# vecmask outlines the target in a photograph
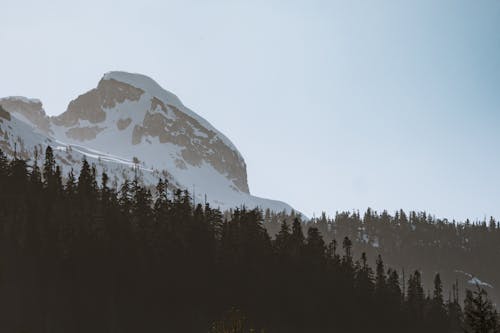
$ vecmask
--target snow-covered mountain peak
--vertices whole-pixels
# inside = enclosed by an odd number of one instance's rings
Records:
[[[0,147],[11,154],[15,148],[25,156],[35,156],[49,144],[57,151],[56,157],[66,172],[72,168],[78,171],[81,158],[85,156],[97,165],[98,171],[106,170],[117,184],[130,177],[131,166],[142,171],[144,183],[153,186],[159,177],[166,178],[176,187],[192,190],[196,195],[195,201],[207,199],[211,203],[222,208],[229,208],[241,205],[252,207],[258,206],[276,211],[291,210],[285,203],[252,196],[249,191],[245,161],[233,143],[206,120],[185,106],[176,95],[164,89],[152,79],[144,75],[116,71],[106,73],[94,88],[80,95],[70,102],[65,112],[55,117],[47,117],[40,101],[20,97],[0,99],[1,106],[13,116],[11,121],[9,114],[5,114],[5,120],[0,125]]]
[[[113,80],[124,83],[129,85],[144,90],[152,96],[156,97],[169,104],[172,104],[177,106],[182,104],[179,98],[174,94],[164,89],[155,81],[151,78],[145,75],[120,71],[112,71],[104,74],[102,80]]]
[[[52,130],[60,141],[81,145],[104,152],[113,151],[113,153],[131,160],[135,158],[151,169],[162,169],[177,170],[188,181],[197,173],[201,177],[200,169],[209,168],[229,181],[229,187],[249,194],[245,161],[232,142],[204,119],[183,105],[175,95],[167,91],[147,76],[122,72],[108,72],[99,82],[97,87],[71,101],[63,114],[52,118]]]
[[[185,106],[175,94],[162,88],[158,83],[151,78],[145,75],[120,71],[111,71],[104,74],[102,80],[111,80],[120,82],[132,86],[145,92],[151,100],[155,99],[162,102],[164,105],[176,108],[199,123],[200,125],[217,134],[217,137],[221,139],[225,144],[235,151],[238,152],[235,146],[226,136],[221,133],[206,120]]]

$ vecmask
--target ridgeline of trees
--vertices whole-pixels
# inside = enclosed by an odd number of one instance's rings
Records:
[[[402,275],[403,271],[410,272],[417,269],[423,272],[424,290],[431,292],[433,285],[433,274],[439,271],[444,281],[459,282],[459,295],[461,300],[466,296],[465,289],[473,275],[492,285],[487,288],[491,298],[500,305],[500,270],[497,265],[500,261],[500,223],[493,218],[472,222],[468,220],[460,222],[437,218],[425,212],[405,212],[401,210],[392,215],[385,211],[378,213],[369,208],[363,215],[358,212],[341,212],[330,218],[324,214],[305,223],[303,231],[312,226],[318,229],[327,243],[335,239],[341,239],[347,236],[353,243],[353,250],[356,254],[365,252],[370,259],[370,264],[375,264],[376,257],[380,254],[388,266],[395,268]],[[267,211],[264,215],[264,225],[272,237],[278,232],[282,220],[286,218],[290,224],[294,217]],[[454,294],[449,283],[445,289],[445,295]]]
[[[49,146],[43,165],[28,165],[26,161],[15,158],[10,162],[0,150],[0,332],[247,332],[251,327],[271,332],[461,332],[499,332],[498,315],[483,290],[468,291],[463,312],[454,285],[452,297],[445,298],[440,274],[434,276],[432,293],[424,292],[421,273],[416,270],[403,279],[396,270],[385,267],[381,256],[376,256],[376,265],[372,269],[365,252],[353,252],[353,240],[335,233],[337,240],[325,242],[316,223],[303,232],[303,224],[296,218],[291,225],[283,221],[272,239],[263,225],[263,216],[259,210],[235,209],[228,218],[207,204],[194,206],[187,191],[168,191],[168,184],[160,180],[154,192],[143,187],[137,179],[127,181],[117,190],[110,188],[105,172],[98,181],[95,169],[84,160],[77,180],[72,172],[64,178]]]

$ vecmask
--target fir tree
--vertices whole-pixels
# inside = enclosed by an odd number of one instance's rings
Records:
[[[435,275],[434,282],[434,288],[432,298],[428,315],[430,326],[427,331],[434,332],[443,332],[447,330],[449,326],[446,310],[443,297],[443,288],[441,279],[439,273]]]
[[[280,230],[276,236],[274,243],[277,253],[281,258],[285,257],[289,254],[289,250],[290,240],[291,234],[290,229],[286,221],[287,220],[283,220],[281,224]]]
[[[44,183],[45,187],[50,189],[52,190],[54,186],[55,188],[54,179],[54,175],[56,166],[55,157],[54,159],[53,149],[49,146],[47,146],[45,153],[45,159],[43,169],[43,175]]]
[[[378,295],[383,298],[386,293],[387,289],[386,290],[387,279],[384,264],[381,255],[377,255],[376,266],[375,288],[375,289]]]
[[[94,181],[92,177],[92,172],[90,166],[87,161],[85,157],[82,161],[82,165],[80,171],[79,178],[78,176],[77,194],[82,198],[89,199],[92,193],[92,191],[93,183]]]
[[[477,286],[476,291],[467,290],[464,304],[464,329],[466,333],[496,333],[500,332],[499,320],[498,315],[493,305],[489,299],[485,290]]]
[[[413,331],[418,332],[423,329],[424,325],[424,313],[425,297],[423,288],[421,280],[421,274],[417,269],[410,277],[408,281],[408,286],[406,303],[407,309],[407,315],[413,320],[412,327]]]

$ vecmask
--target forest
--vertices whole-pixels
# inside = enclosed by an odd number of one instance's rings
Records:
[[[195,204],[187,191],[175,188],[161,179],[155,188],[144,187],[138,177],[123,182],[118,189],[110,187],[107,173],[97,175],[95,168],[83,159],[77,178],[73,172],[63,176],[55,162],[52,149],[48,146],[42,163],[15,158],[9,160],[0,150],[0,331],[5,332],[275,332],[500,332],[499,318],[495,306],[481,285],[459,286],[457,281],[445,278],[450,270],[462,267],[490,276],[499,255],[499,226],[493,219],[487,224],[459,223],[436,219],[424,213],[379,214],[368,209],[361,219],[359,212],[339,213],[332,219],[325,216],[302,222],[299,218],[239,207],[224,213],[206,204]],[[485,261],[492,260],[489,268],[480,268]],[[430,280],[431,288],[426,287],[425,279]],[[415,267],[405,271],[400,267]]]
[[[400,210],[390,215],[386,210],[379,213],[369,208],[363,214],[358,211],[336,213],[335,217],[329,217],[324,214],[303,223],[303,231],[307,232],[308,227],[313,226],[319,230],[326,243],[347,237],[352,241],[354,253],[366,253],[372,266],[380,253],[387,265],[397,270],[401,276],[418,269],[424,273],[422,277],[424,288],[428,294],[432,291],[434,274],[439,272],[443,281],[448,281],[444,288],[446,297],[453,294],[453,285],[457,283],[459,291],[458,295],[462,300],[466,295],[466,287],[473,287],[476,281],[481,283],[495,303],[500,303],[500,271],[497,266],[500,261],[500,223],[491,217],[478,221],[457,221],[438,218],[425,212],[405,212]],[[281,221],[286,220],[291,224],[295,216],[267,211],[264,214],[264,225],[273,238],[280,229]]]

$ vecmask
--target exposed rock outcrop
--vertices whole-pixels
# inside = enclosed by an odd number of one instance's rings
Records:
[[[39,129],[42,132],[48,134],[50,131],[50,121],[43,108],[41,101],[37,99],[30,99],[23,97],[19,97],[16,96],[12,97],[0,98],[0,105],[7,111],[14,114],[24,118],[35,127]]]
[[[32,160],[41,155],[46,146],[51,145],[54,149],[56,159],[66,175],[70,170],[78,171],[83,156],[96,166],[98,172],[106,171],[115,186],[135,176],[138,169],[144,183],[154,185],[160,176],[166,178],[174,188],[196,189],[196,202],[206,199],[214,205],[226,209],[238,206],[269,208],[274,211],[291,210],[290,206],[282,202],[255,197],[249,193],[245,161],[233,143],[206,120],[186,107],[175,95],[165,90],[150,78],[142,75],[122,72],[109,72],[98,82],[97,87],[79,96],[69,103],[67,110],[59,116],[47,117],[40,101],[21,97],[0,98],[0,148],[10,156],[15,155]]]

